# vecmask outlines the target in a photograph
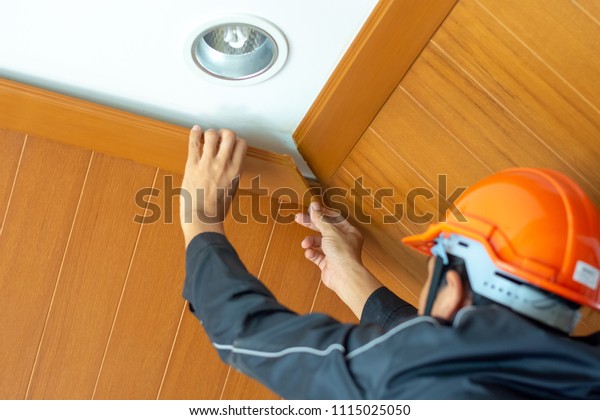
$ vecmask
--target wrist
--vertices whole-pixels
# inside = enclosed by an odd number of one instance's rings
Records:
[[[186,248],[192,240],[195,237],[200,234],[210,232],[217,233],[225,235],[224,224],[222,223],[206,224],[196,223],[191,224],[186,224],[182,226],[183,228],[185,242]]]
[[[351,263],[351,265],[344,274],[344,278],[340,282],[336,282],[338,286],[334,291],[340,298],[355,314],[359,320],[365,304],[368,299],[375,291],[383,286],[361,263]]]

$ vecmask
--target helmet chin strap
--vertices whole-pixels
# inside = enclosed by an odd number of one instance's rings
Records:
[[[446,268],[449,263],[449,259],[443,244],[444,240],[441,236],[436,240],[436,244],[431,249],[432,255],[435,255],[435,264],[424,311],[424,315],[431,316],[434,303],[445,276]]]
[[[570,333],[579,320],[580,314],[578,307],[552,296],[517,278],[509,272],[505,272],[495,265],[483,245],[474,239],[454,234],[446,236],[442,234],[435,239],[435,244],[430,251],[436,257],[434,272],[431,280],[431,284],[427,297],[424,314],[431,316],[433,305],[445,278],[447,270],[452,266],[450,257],[463,259],[469,280],[469,286],[474,295],[480,296],[510,309],[515,312],[563,332]]]

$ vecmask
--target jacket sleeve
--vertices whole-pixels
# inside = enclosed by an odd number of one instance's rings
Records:
[[[385,287],[381,287],[374,292],[367,300],[362,312],[360,322],[362,324],[375,324],[387,331],[401,323],[411,320],[417,316],[417,310],[413,306],[396,295]]]
[[[195,237],[186,250],[186,280],[184,288],[184,296],[190,303],[222,360],[261,382],[285,398],[296,399],[343,399],[378,398],[381,387],[381,375],[385,374],[386,364],[379,360],[372,364],[368,359],[368,347],[386,332],[381,326],[342,324],[323,314],[299,315],[278,303],[269,290],[246,270],[235,251],[224,236],[216,233],[205,233]]]

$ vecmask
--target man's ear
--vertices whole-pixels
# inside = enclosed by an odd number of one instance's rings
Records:
[[[432,310],[432,315],[436,317],[442,318],[447,320],[451,320],[459,309],[465,306],[465,288],[459,274],[454,270],[449,270],[446,274],[446,285],[439,291]]]

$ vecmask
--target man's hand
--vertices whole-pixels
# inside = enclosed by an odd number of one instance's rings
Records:
[[[181,223],[186,243],[186,247],[196,235],[205,232],[215,232],[224,234],[223,222],[229,210],[233,196],[237,190],[243,161],[247,150],[246,140],[237,137],[233,131],[224,129],[217,131],[208,129],[204,134],[199,126],[194,126],[190,133],[188,155],[182,186],[182,193],[180,201],[180,211]]]
[[[364,305],[369,296],[382,285],[362,264],[361,257],[363,238],[360,232],[346,220],[330,209],[322,208],[318,202],[312,202],[309,209],[310,214],[296,214],[296,222],[304,226],[319,232],[321,234],[308,236],[300,243],[305,252],[305,257],[317,265],[321,270],[323,283],[335,292],[354,313],[360,319]]]

